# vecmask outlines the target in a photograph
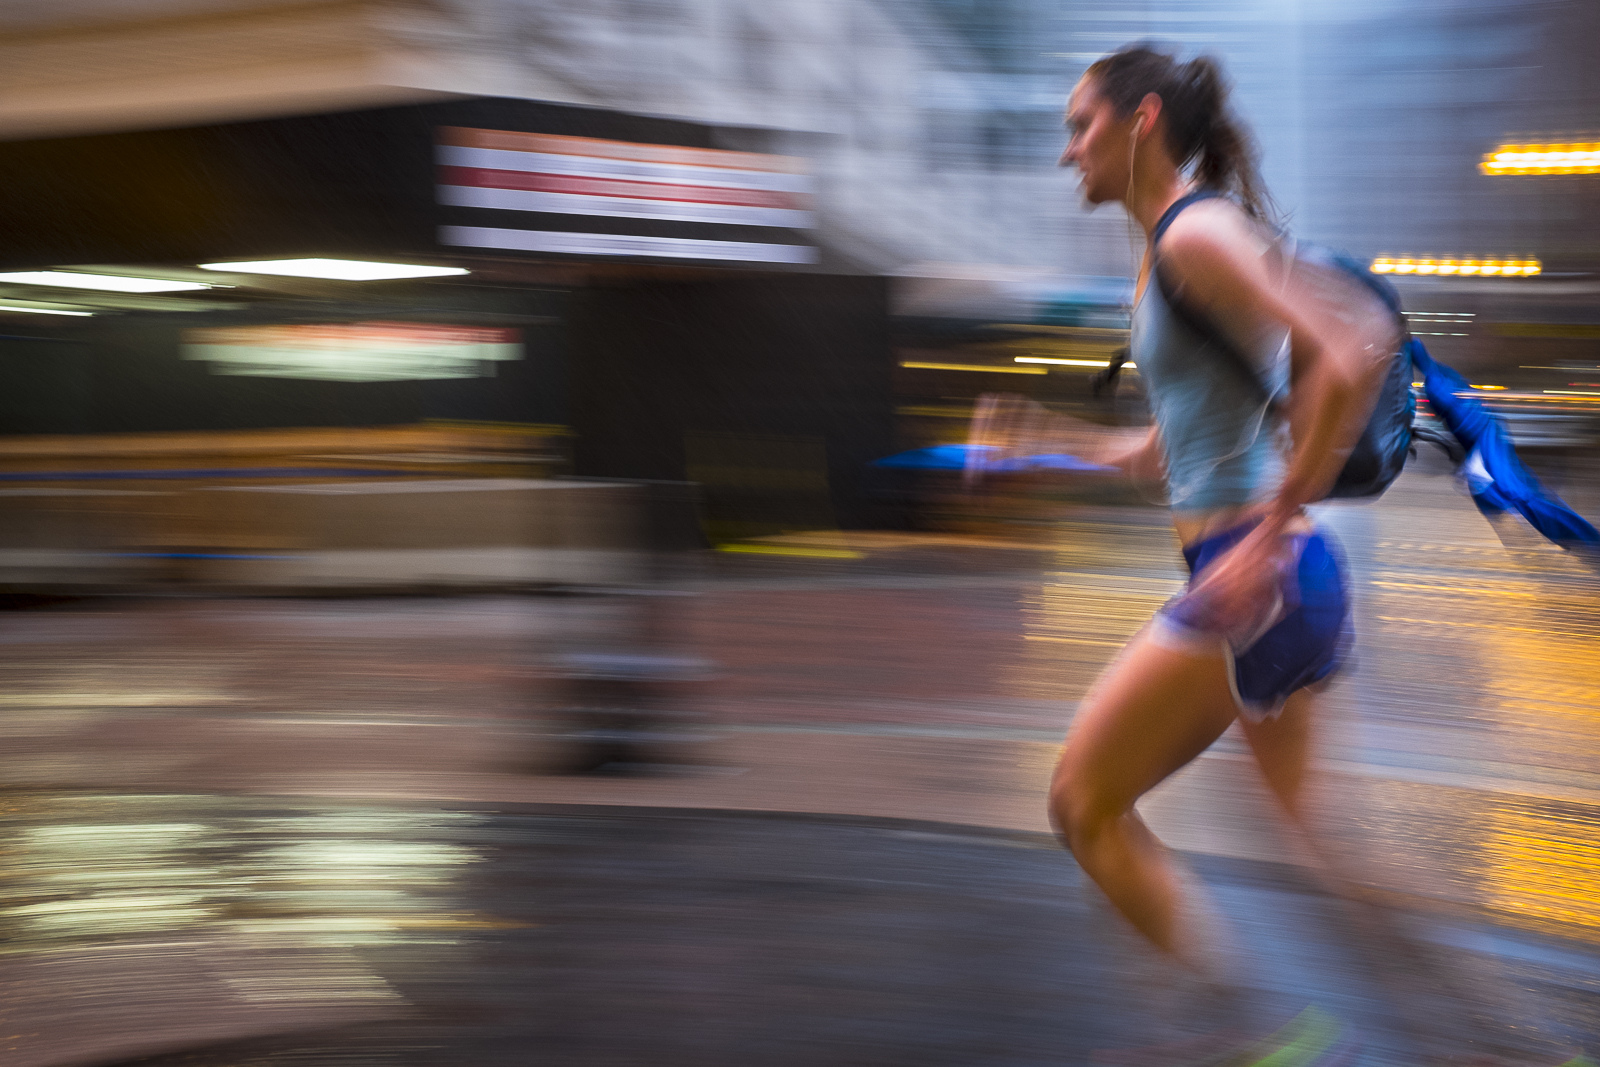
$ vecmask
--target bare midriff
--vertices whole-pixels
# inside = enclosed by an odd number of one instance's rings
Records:
[[[1186,512],[1174,512],[1172,516],[1175,531],[1181,544],[1186,547],[1205,539],[1257,520],[1265,514],[1268,506],[1266,501],[1247,505]],[[1288,533],[1308,533],[1314,525],[1303,512],[1286,528]]]

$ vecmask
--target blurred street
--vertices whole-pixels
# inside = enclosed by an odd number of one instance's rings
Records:
[[[1050,837],[1042,797],[1056,747],[1093,673],[1181,582],[1170,533],[1157,510],[1100,507],[1004,540],[904,534],[831,534],[774,542],[801,555],[719,555],[654,595],[331,599],[93,598],[4,614],[4,878],[0,885],[9,1065],[133,1062],[168,1065],[1115,1063],[1113,1050],[1183,1039],[1233,1018],[1164,969],[1122,926]],[[1187,858],[1232,926],[1255,1026],[1276,1027],[1312,1004],[1363,1044],[1358,1063],[1415,1063],[1446,1047],[1557,1063],[1600,1042],[1600,701],[1594,650],[1600,616],[1594,576],[1553,548],[1503,546],[1444,474],[1421,463],[1378,505],[1329,509],[1360,585],[1359,658],[1326,700],[1322,817],[1329,850],[1383,908],[1344,905],[1317,885],[1231,734],[1143,805],[1152,826]],[[561,774],[595,732],[572,703],[574,665],[637,654],[642,612],[653,612],[651,655],[702,660],[652,722],[603,732],[615,759],[591,774]]]
[[[13,0],[0,12],[0,623],[0,1067],[1596,1067],[1600,1064],[1600,395],[1600,3],[1027,0]],[[1062,743],[1093,681],[1187,579],[1166,500],[1213,532],[1223,506],[1305,500],[1364,409],[1373,456],[1406,468],[1382,499],[1313,508],[1348,556],[1356,627],[1351,658],[1317,703],[1314,772],[1292,829],[1236,728],[1141,799],[1137,810],[1185,871],[1170,885],[1111,786],[1162,750],[1158,728],[1077,767],[1060,810],[1089,869],[1198,968],[1181,971],[1134,933],[1057,839],[1045,802]],[[1179,226],[1163,259],[1153,246],[1178,204],[1218,192],[1245,214]]]

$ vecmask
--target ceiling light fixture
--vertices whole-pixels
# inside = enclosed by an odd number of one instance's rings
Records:
[[[0,312],[14,312],[79,317],[93,317],[93,312],[53,309],[4,305],[0,305]]]
[[[202,269],[238,273],[353,281],[384,280],[465,275],[471,272],[464,268],[323,258],[303,258],[259,261],[219,262],[199,264]]]
[[[1094,368],[1108,368],[1110,364],[1108,360],[1095,360],[1046,357],[1019,356],[1014,358],[1014,362],[1021,363],[1032,363]],[[1137,364],[1127,360],[1121,365],[1125,369],[1137,369]]]
[[[157,293],[205,290],[213,287],[207,284],[177,280],[52,270],[0,273],[0,282],[130,293]]]

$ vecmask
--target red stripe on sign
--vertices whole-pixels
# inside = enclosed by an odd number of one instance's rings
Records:
[[[516,171],[444,166],[439,168],[439,184],[665,201],[750,206],[803,210],[810,209],[809,197],[804,194],[776,191],[696,185],[685,185]]]
[[[445,145],[686,165],[777,172],[806,173],[809,162],[804,158],[679,146],[634,143],[591,138],[441,126],[437,131],[438,143]]]

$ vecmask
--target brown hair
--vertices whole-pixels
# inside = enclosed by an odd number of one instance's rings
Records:
[[[1132,113],[1147,93],[1154,93],[1162,99],[1166,147],[1181,168],[1195,161],[1195,175],[1203,185],[1232,194],[1251,217],[1270,224],[1275,220],[1276,208],[1257,170],[1258,152],[1253,138],[1228,107],[1229,86],[1217,61],[1204,55],[1185,63],[1142,44],[1134,44],[1090,64],[1085,74],[1121,117]]]

